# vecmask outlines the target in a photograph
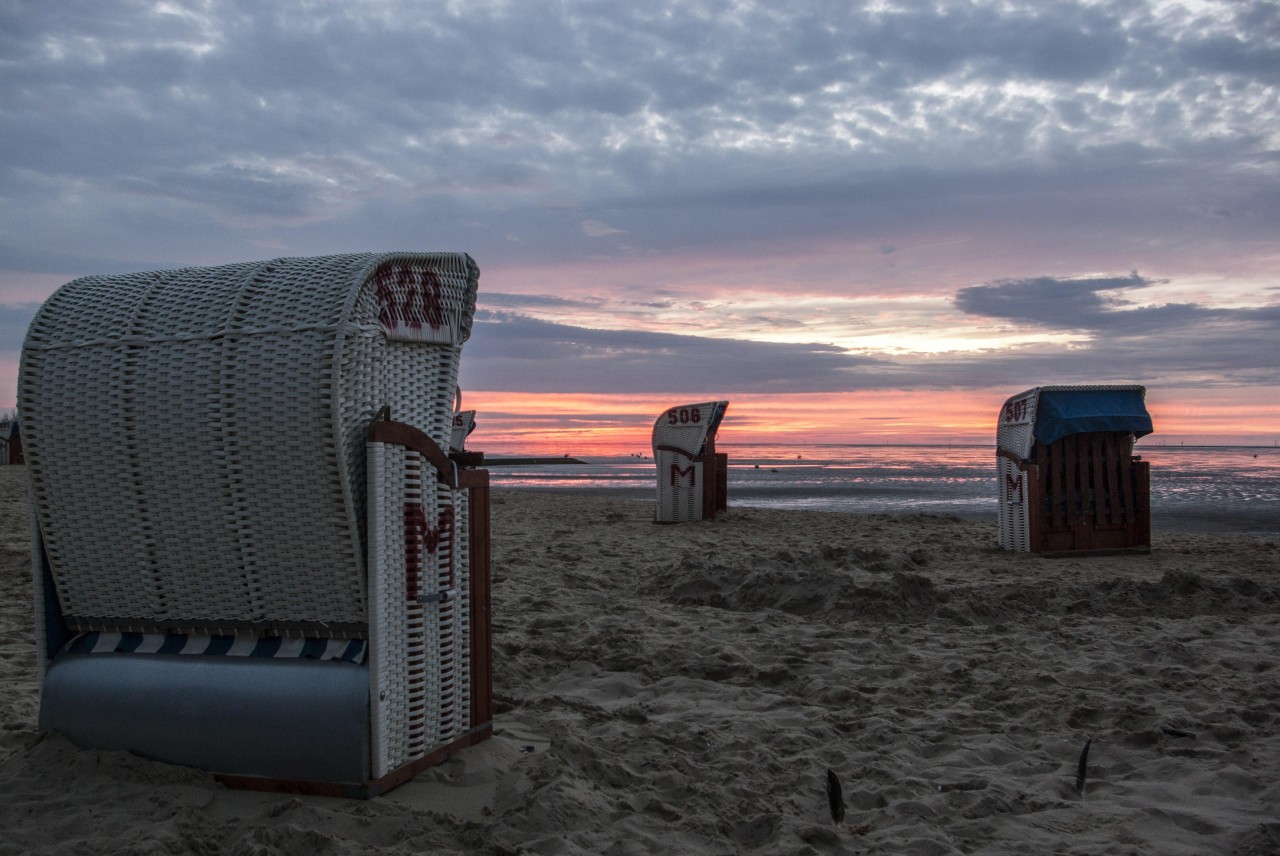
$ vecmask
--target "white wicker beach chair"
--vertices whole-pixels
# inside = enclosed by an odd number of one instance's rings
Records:
[[[465,442],[467,438],[476,428],[476,410],[455,411],[453,422],[450,443],[450,452],[461,453],[465,451]]]
[[[657,473],[657,502],[655,520],[660,523],[672,523],[714,518],[716,512],[727,507],[727,455],[715,452],[715,437],[729,401],[714,401],[673,407],[667,410],[656,420],[652,434],[652,444]]]
[[[391,253],[331,256],[77,279],[51,295],[32,322],[24,348],[19,394],[31,484],[43,727],[59,730],[84,747],[118,749],[214,771],[231,784],[367,796],[386,790],[447,755],[488,736],[490,726],[487,472],[460,469],[448,458],[459,356],[472,324],[479,269],[466,254]]]
[[[1133,440],[1152,432],[1152,421],[1144,405],[1145,389],[1138,385],[1040,386],[1010,397],[1001,408],[997,427],[998,509],[999,543],[1004,549],[1045,554],[1079,554],[1085,552],[1148,552],[1150,547],[1149,464],[1132,455]]]

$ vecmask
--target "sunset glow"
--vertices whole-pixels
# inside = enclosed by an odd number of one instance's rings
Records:
[[[718,437],[720,444],[781,445],[828,444],[994,444],[996,417],[1004,400],[1024,387],[973,391],[921,392],[888,391],[831,395],[733,395]],[[649,455],[652,424],[669,406],[707,400],[713,396],[535,395],[524,393],[486,392],[467,395],[465,405],[478,410],[478,426],[467,446],[493,455],[592,456]],[[1266,432],[1280,423],[1280,403],[1249,407],[1240,405],[1228,397],[1169,398],[1180,390],[1149,392],[1148,405],[1156,430],[1144,443],[1179,445],[1271,445],[1278,438]]]

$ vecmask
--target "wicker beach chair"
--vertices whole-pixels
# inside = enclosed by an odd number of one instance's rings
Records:
[[[476,411],[472,410],[454,412],[449,450],[449,457],[457,466],[472,469],[478,468],[484,464],[484,456],[483,452],[465,449],[466,440],[476,427],[475,415]]]
[[[476,410],[467,410],[454,412],[450,442],[450,451],[454,453],[461,453],[465,451],[465,442],[467,438],[476,428]]]
[[[727,454],[715,452],[716,434],[728,405],[727,400],[676,406],[667,410],[656,420],[652,434],[652,444],[657,473],[657,502],[655,520],[660,523],[672,523],[714,518],[717,511],[727,508]]]
[[[284,259],[219,267],[80,278],[49,297],[31,324],[23,351],[19,395],[31,484],[42,726],[58,730],[83,747],[121,750],[216,772],[231,785],[363,796],[379,793],[491,733],[487,472],[460,468],[448,458],[459,355],[471,329],[479,269],[466,254],[391,253]],[[111,425],[113,444],[99,441]]]
[[[1144,402],[1145,388],[1136,385],[1038,386],[1007,399],[999,414],[997,434],[999,542],[1004,549],[1049,555],[1112,552],[1150,552],[1150,465],[1132,454],[1134,440],[1154,430]]]

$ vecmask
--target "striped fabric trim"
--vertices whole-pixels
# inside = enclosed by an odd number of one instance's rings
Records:
[[[335,640],[307,638],[261,637],[225,635],[152,634],[94,631],[80,634],[69,641],[62,650],[67,653],[87,654],[116,652],[296,659],[337,660],[359,664],[366,662],[367,640]]]

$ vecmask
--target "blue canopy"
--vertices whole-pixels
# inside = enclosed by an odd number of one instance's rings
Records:
[[[1034,430],[1034,439],[1043,444],[1048,444],[1071,434],[1091,432],[1127,432],[1139,437],[1152,433],[1153,423],[1144,403],[1144,390],[1140,387],[1108,389],[1042,389],[1038,400]]]

